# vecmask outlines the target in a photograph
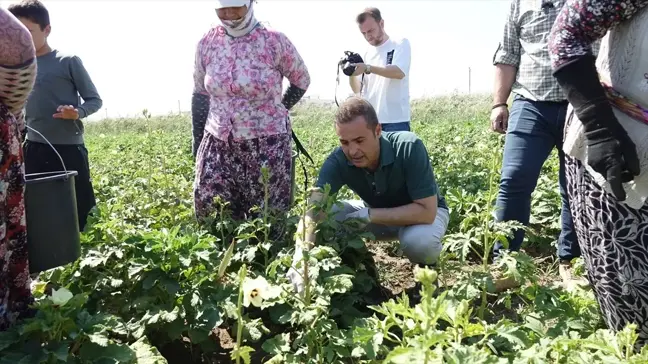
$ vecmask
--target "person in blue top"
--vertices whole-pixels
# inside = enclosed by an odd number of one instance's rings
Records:
[[[369,231],[379,240],[398,240],[405,256],[413,263],[421,265],[435,265],[442,250],[442,239],[446,232],[449,220],[449,211],[444,198],[440,195],[433,169],[425,145],[414,133],[407,131],[383,132],[375,110],[367,100],[359,97],[351,97],[341,104],[336,114],[335,127],[341,145],[332,152],[322,166],[315,187],[311,192],[311,201],[321,200],[326,185],[330,186],[330,193],[335,194],[345,185],[359,196],[361,200],[342,201],[342,207],[335,207],[335,218],[340,221],[353,218],[361,220]],[[311,209],[304,220],[299,222],[296,249],[293,259],[293,266],[286,275],[298,293],[303,290],[304,282],[298,264],[302,257],[302,249],[315,242],[315,225],[323,216],[314,216]],[[306,241],[302,241],[304,227],[306,231]]]

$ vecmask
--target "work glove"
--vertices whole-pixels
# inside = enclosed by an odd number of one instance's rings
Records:
[[[371,222],[370,213],[369,214],[369,209],[370,208],[366,207],[346,215],[346,219],[357,219],[361,222],[365,224],[367,224]]]
[[[294,290],[299,294],[302,294],[304,289],[303,266],[306,262],[302,260],[303,256],[301,248],[298,247],[293,255],[292,261],[292,265],[287,272],[286,276],[292,285]],[[298,268],[296,268],[297,264],[301,261]]]
[[[612,192],[617,200],[623,201],[627,198],[622,184],[633,180],[640,172],[640,165],[635,146],[613,113],[612,107],[599,80],[594,57],[590,55],[580,58],[561,67],[554,72],[555,77],[564,91],[576,114],[584,126],[588,149],[588,158],[587,163],[597,172],[603,176],[610,185]]]
[[[304,238],[300,228],[299,227],[295,235],[296,237],[295,251],[293,255],[291,266],[287,272],[286,277],[291,283],[294,289],[298,294],[302,294],[304,289],[304,279],[303,275],[304,271],[303,266],[308,263],[303,260],[303,250],[305,246],[313,246],[316,238],[315,233],[310,234],[306,233],[305,240],[301,240]]]

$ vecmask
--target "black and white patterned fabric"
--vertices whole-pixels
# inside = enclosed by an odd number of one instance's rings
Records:
[[[648,204],[637,211],[619,202],[613,196],[602,190],[579,160],[566,156],[566,171],[571,210],[583,258],[588,269],[588,279],[594,291],[607,326],[614,331],[622,330],[628,323],[636,323],[640,340],[637,346],[644,346],[648,339]]]

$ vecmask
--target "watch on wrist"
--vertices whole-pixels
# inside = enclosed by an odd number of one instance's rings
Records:
[[[365,72],[363,73],[367,74],[371,74],[371,66],[367,64],[365,70]]]

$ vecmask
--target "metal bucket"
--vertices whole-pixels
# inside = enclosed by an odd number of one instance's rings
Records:
[[[26,181],[25,202],[28,252],[29,256],[30,273],[36,273],[68,264],[80,258],[80,237],[74,178],[78,175],[78,171],[68,171],[65,167],[63,160],[54,147],[48,142],[59,158],[63,166],[63,171],[29,174],[25,175]]]

